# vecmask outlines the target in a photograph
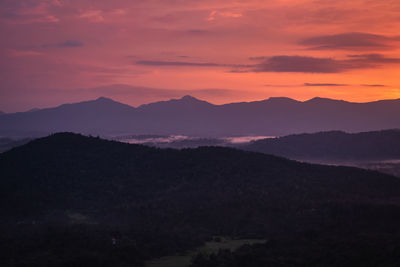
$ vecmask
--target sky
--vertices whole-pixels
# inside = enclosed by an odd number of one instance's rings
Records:
[[[92,99],[103,96],[135,106],[145,103],[179,97],[189,94],[216,104],[243,101],[250,101],[282,96],[305,100],[315,97],[324,97],[359,102],[400,98],[400,1],[392,0],[192,0],[0,0],[0,110],[7,112],[21,111]]]

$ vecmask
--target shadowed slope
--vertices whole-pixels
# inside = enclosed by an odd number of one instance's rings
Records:
[[[311,231],[320,235],[331,234],[346,239],[349,234],[364,233],[375,235],[384,232],[396,233],[400,219],[400,179],[375,172],[346,167],[335,167],[305,164],[259,153],[247,152],[229,148],[209,147],[179,150],[150,148],[145,146],[127,144],[67,133],[62,133],[35,140],[0,155],[0,224],[0,259],[10,262],[27,264],[31,266],[76,266],[86,261],[86,266],[99,266],[100,262],[105,266],[142,266],[143,260],[184,251],[199,245],[211,236],[254,237],[265,238],[286,236]],[[112,236],[118,238],[116,247],[110,244]]]
[[[241,146],[242,149],[276,155],[290,158],[303,160],[307,159],[312,160],[343,160],[341,161],[352,160],[358,161],[367,160],[381,160],[400,159],[400,130],[387,130],[381,131],[355,133],[348,133],[337,131],[306,134],[291,135],[278,138],[254,141],[249,144]]]
[[[110,212],[123,202],[129,201],[150,202],[156,201],[155,196],[166,201],[181,201],[188,197],[194,202],[208,199],[207,203],[218,201],[218,197],[226,198],[227,203],[238,201],[239,193],[250,196],[263,195],[267,192],[272,203],[285,203],[294,201],[291,205],[305,205],[311,201],[347,201],[354,198],[366,203],[372,201],[375,197],[384,201],[400,195],[400,180],[390,176],[353,168],[324,166],[304,164],[272,156],[226,148],[206,147],[196,149],[172,150],[163,150],[137,145],[131,145],[78,135],[65,133],[57,134],[30,142],[26,145],[15,148],[0,155],[2,198],[9,200],[1,204],[16,202],[9,209],[4,206],[2,210],[16,211],[36,213],[45,213],[53,209],[87,209],[98,212],[98,216],[105,216],[103,211]],[[297,202],[300,197],[305,202]]]

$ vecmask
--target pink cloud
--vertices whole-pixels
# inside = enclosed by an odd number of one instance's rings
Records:
[[[48,15],[37,19],[36,21],[39,22],[51,22],[53,23],[61,21],[56,17],[52,15]]]
[[[215,20],[215,16],[217,13],[217,11],[213,10],[215,11],[211,11],[207,19],[208,21],[212,21]]]
[[[214,10],[212,11],[211,11],[206,20],[209,21],[214,21],[217,17],[228,18],[239,18],[243,16],[243,14],[239,12],[225,11],[220,11]]]
[[[89,10],[82,12],[79,16],[79,18],[87,19],[92,22],[102,22],[105,20],[103,16],[103,11],[101,10]]]
[[[17,8],[11,12],[11,19],[6,19],[7,22],[13,24],[19,24],[42,23],[53,23],[61,21],[56,15],[52,13],[51,9],[54,7],[61,7],[61,3],[57,0],[52,1],[40,1],[34,4],[35,5],[29,4],[29,5],[23,1],[17,1]]]
[[[241,13],[237,12],[232,12],[226,11],[228,12],[219,12],[219,15],[223,17],[238,18],[242,17],[243,15]]]
[[[32,56],[38,56],[43,55],[43,53],[35,51],[28,51],[16,50],[12,50],[11,49],[10,54],[15,57]]]

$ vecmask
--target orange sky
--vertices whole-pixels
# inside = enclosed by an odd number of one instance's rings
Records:
[[[379,99],[400,98],[400,0],[243,0],[239,1],[214,0],[1,0],[0,6],[0,110],[8,112],[21,111],[36,107],[45,107],[106,96],[122,102],[136,106],[140,104],[189,94],[216,103],[257,100],[275,96],[285,96],[301,100],[318,96],[362,102]]]

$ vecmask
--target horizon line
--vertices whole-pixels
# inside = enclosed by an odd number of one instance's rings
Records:
[[[40,108],[35,107],[24,111],[8,112],[3,111],[5,110],[0,110],[0,115],[7,115],[19,113],[34,112],[44,110],[57,108],[66,105],[71,105],[98,101],[103,99],[131,107],[134,109],[137,109],[143,106],[159,103],[164,103],[166,102],[183,100],[186,98],[190,98],[200,102],[204,102],[214,106],[221,106],[233,104],[237,104],[252,103],[263,102],[272,100],[277,99],[284,99],[300,103],[305,103],[316,99],[343,102],[354,104],[364,104],[378,102],[383,101],[400,100],[400,98],[391,98],[379,99],[370,101],[362,102],[355,102],[342,99],[337,99],[325,97],[321,97],[317,96],[304,100],[300,100],[293,98],[285,96],[273,96],[259,100],[247,101],[228,102],[221,104],[215,104],[209,101],[193,96],[189,94],[186,94],[178,98],[171,98],[164,100],[155,101],[141,104],[136,106],[115,100],[110,97],[102,96],[85,100],[74,102],[61,103],[61,104],[53,106]]]

